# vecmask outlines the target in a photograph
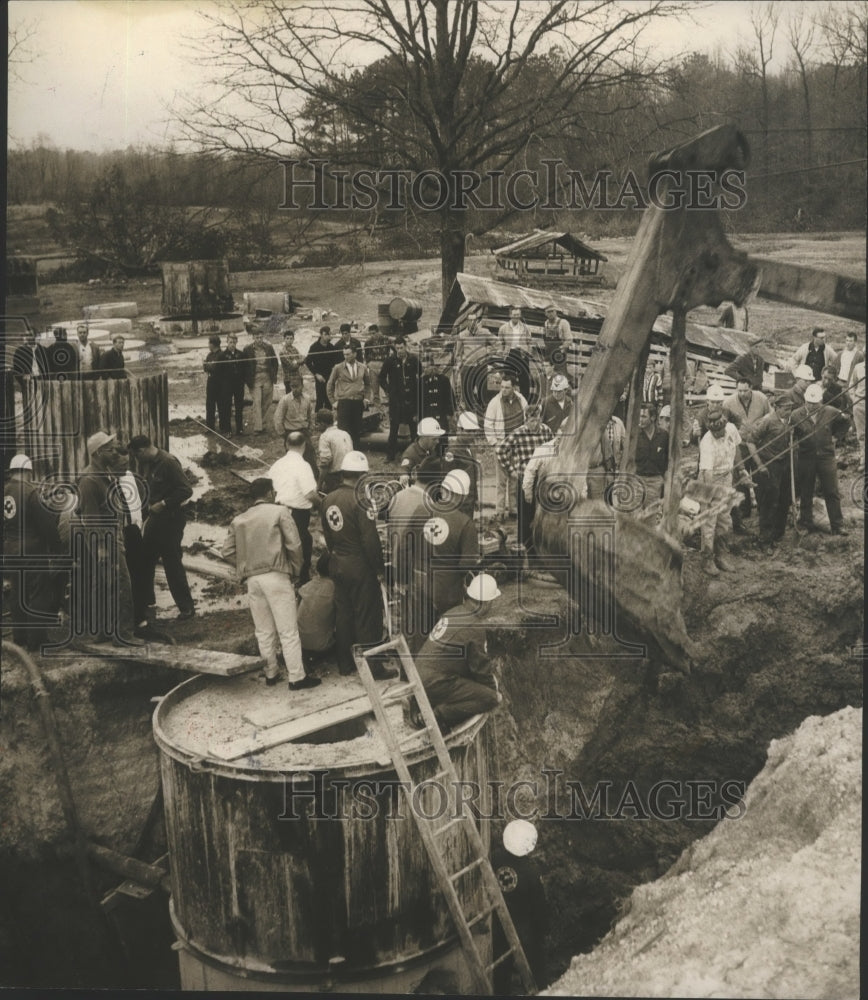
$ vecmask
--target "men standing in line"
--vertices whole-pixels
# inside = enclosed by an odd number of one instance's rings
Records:
[[[308,583],[310,576],[313,542],[309,527],[312,509],[318,499],[316,479],[303,454],[307,442],[304,434],[299,431],[293,431],[287,436],[287,453],[272,465],[268,472],[268,478],[272,480],[277,502],[289,508],[297,528],[302,548],[302,564],[298,580],[300,584]]]
[[[344,360],[333,369],[327,384],[327,393],[332,406],[336,409],[338,426],[350,434],[355,450],[360,447],[364,406],[365,399],[370,400],[372,392],[368,370],[357,358],[356,349],[351,343],[343,347]]]
[[[262,330],[256,329],[249,323],[244,326],[252,333],[253,341],[242,352],[246,365],[245,381],[251,395],[252,403],[251,411],[255,434],[264,434],[273,401],[274,386],[277,382],[278,370],[278,359],[272,345],[265,342]]]
[[[635,454],[636,474],[641,482],[644,491],[643,495],[642,508],[646,507],[662,497],[664,478],[668,465],[668,435],[656,426],[656,409],[652,403],[643,402],[640,406],[639,419],[639,429]]]
[[[13,642],[26,649],[38,652],[45,637],[46,621],[42,616],[57,612],[60,602],[55,581],[49,567],[37,565],[51,554],[60,552],[57,521],[40,497],[39,487],[33,480],[32,461],[26,454],[16,454],[11,460],[4,484],[3,521],[3,546],[4,572],[12,583],[7,606],[11,622]]]
[[[89,329],[86,323],[80,323],[76,331],[79,344],[78,354],[79,358],[79,378],[83,380],[91,380],[98,377],[100,365],[100,352],[98,347],[89,340]]]
[[[376,510],[362,507],[361,478],[369,469],[367,458],[362,452],[352,451],[344,459],[342,466],[342,485],[324,498],[322,505],[322,529],[330,554],[329,571],[335,585],[338,672],[346,676],[356,670],[353,652],[353,644],[375,645],[382,640],[384,628],[381,588],[385,573],[383,554],[375,523]],[[392,675],[377,664],[371,664],[374,676],[380,679]]]
[[[317,412],[323,408],[331,409],[332,405],[327,392],[327,386],[334,367],[341,360],[341,353],[332,345],[330,327],[322,326],[319,332],[319,339],[310,346],[304,364],[314,376],[316,394],[315,405]]]
[[[500,391],[487,405],[484,421],[484,429],[487,442],[494,449],[505,442],[506,438],[523,424],[527,401],[523,395],[515,391],[513,378],[508,374],[503,374]],[[495,464],[496,504],[495,517],[503,518],[514,513],[513,508],[514,498],[517,485],[497,458]]]
[[[416,440],[419,411],[419,396],[420,364],[418,358],[409,352],[404,338],[397,338],[395,342],[395,353],[384,361],[379,377],[379,384],[388,397],[389,403],[389,434],[386,453],[386,462],[393,462],[396,456],[399,427],[403,423],[408,425],[412,442]]]
[[[117,335],[111,338],[112,348],[103,353],[100,360],[100,374],[103,379],[122,379],[128,377],[125,369],[126,363],[124,352],[125,341],[123,336]]]
[[[348,433],[334,425],[334,413],[329,409],[321,409],[316,415],[316,423],[320,430],[318,445],[318,461],[320,476],[319,490],[324,494],[330,493],[341,484],[341,469],[344,457],[353,450],[352,441]]]
[[[497,460],[509,476],[517,484],[516,501],[518,520],[517,530],[519,543],[524,545],[526,551],[531,552],[533,548],[531,532],[533,504],[527,504],[523,486],[523,477],[526,466],[539,446],[551,440],[553,435],[549,427],[542,423],[539,404],[531,404],[526,408],[524,424],[508,435],[503,443],[496,448]]]
[[[156,447],[146,435],[137,435],[129,441],[129,451],[141,470],[147,486],[147,500],[143,533],[143,541],[148,559],[147,564],[148,579],[151,586],[158,561],[162,560],[168,586],[174,601],[179,610],[178,620],[188,620],[195,616],[195,607],[182,561],[182,542],[186,519],[185,505],[193,492],[176,457]]]
[[[300,367],[303,363],[300,353],[294,345],[294,331],[290,329],[284,332],[283,344],[280,351],[279,357],[286,394],[290,393],[293,377],[297,376],[301,377]]]
[[[237,573],[242,582],[246,581],[250,607],[260,654],[266,661],[265,673],[267,686],[275,685],[279,679],[278,658],[278,643],[282,651],[289,677],[289,689],[293,691],[317,687],[322,681],[305,675],[300,638],[298,633],[296,600],[292,579],[298,572],[301,564],[301,545],[295,523],[286,507],[276,503],[272,483],[268,478],[258,478],[250,485],[250,495],[254,505],[233,520],[222,548],[223,557],[235,565]]]
[[[505,356],[505,365],[517,381],[519,391],[526,399],[530,399],[531,381],[532,336],[530,329],[523,321],[521,307],[511,307],[509,321],[503,324],[498,332],[501,353]]]
[[[237,335],[231,332],[227,337],[227,346],[224,352],[223,364],[226,374],[224,389],[227,398],[226,405],[229,412],[234,408],[235,430],[236,435],[243,435],[243,417],[247,360],[237,346]]]
[[[812,375],[811,381],[820,381],[822,370],[827,364],[836,367],[837,355],[833,348],[826,343],[826,334],[824,329],[820,327],[815,327],[812,332],[811,339],[800,346],[792,356],[789,362],[790,370],[794,372],[802,365],[806,365],[811,369]]]
[[[735,426],[727,420],[725,414],[721,413],[709,419],[709,429],[700,441],[699,460],[699,480],[710,485],[728,488],[732,488],[733,473],[738,447],[741,443],[741,436]],[[708,575],[717,576],[720,570],[733,572],[736,568],[727,560],[728,536],[731,531],[732,523],[729,510],[719,513],[713,524],[702,526],[700,530],[704,570]]]
[[[300,374],[293,374],[287,383],[289,389],[276,406],[273,420],[275,432],[280,435],[286,449],[289,435],[294,432],[300,432],[305,438],[304,458],[310,466],[315,477],[318,476],[318,470],[315,451],[312,442],[312,436],[315,426],[315,417],[313,403],[303,392],[303,382]]]
[[[821,385],[813,384],[805,392],[805,406],[791,412],[791,423],[798,446],[798,488],[800,512],[798,525],[809,531],[817,531],[813,513],[813,500],[816,481],[819,480],[831,528],[832,535],[846,535],[840,499],[835,448],[835,440],[849,428],[849,419],[836,408],[822,404],[823,391]]]
[[[569,389],[569,382],[564,374],[554,374],[550,385],[551,391],[543,406],[542,420],[551,430],[553,434],[557,433],[561,426],[572,412],[573,402],[567,393]]]
[[[450,609],[439,619],[417,656],[419,674],[441,730],[448,730],[454,724],[476,715],[494,709],[502,700],[494,673],[492,659],[488,654],[486,623],[501,592],[492,576],[483,573],[476,576],[467,585],[465,602]],[[415,722],[411,708],[410,719]]]
[[[220,336],[209,336],[209,351],[202,366],[207,375],[206,388],[206,425],[210,430],[215,430],[215,416],[219,416],[219,429],[221,434],[228,434],[231,429],[231,415],[230,410],[231,402],[226,383],[228,374],[225,367],[225,355],[220,346]]]

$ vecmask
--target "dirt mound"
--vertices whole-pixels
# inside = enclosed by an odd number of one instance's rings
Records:
[[[742,807],[733,810],[733,820],[721,822],[714,831],[689,847],[663,878],[634,890],[627,913],[592,954],[580,956],[546,995],[646,996],[855,997],[859,995],[859,943],[862,710],[848,707],[830,716],[808,718],[793,735],[771,743],[765,768],[751,784]]]

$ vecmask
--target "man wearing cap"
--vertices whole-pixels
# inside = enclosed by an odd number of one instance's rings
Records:
[[[449,378],[440,372],[430,355],[425,361],[423,374],[420,384],[420,418],[432,417],[443,427],[448,429],[455,411],[454,396]],[[442,444],[446,444],[445,436]]]
[[[850,424],[849,418],[834,407],[823,404],[823,390],[819,384],[812,384],[805,391],[805,407],[793,410],[790,419],[798,449],[797,487],[800,507],[799,525],[809,531],[819,530],[814,522],[813,500],[816,481],[819,480],[830,524],[831,534],[846,535],[840,498],[835,447],[835,439],[846,432]]]
[[[130,440],[129,449],[147,484],[147,500],[143,533],[143,540],[148,558],[147,568],[149,585],[152,585],[157,562],[161,560],[172,597],[179,610],[179,620],[187,620],[195,616],[195,607],[182,560],[182,540],[187,519],[186,504],[194,493],[176,457],[156,447],[146,435],[137,435]]]
[[[327,388],[329,379],[335,366],[341,359],[341,353],[331,344],[331,332],[329,326],[321,326],[319,333],[319,338],[309,347],[304,364],[314,376],[316,396],[315,403],[317,411],[324,408],[331,409],[332,405],[328,397]]]
[[[545,306],[545,318],[542,330],[545,361],[552,365],[554,372],[565,376],[568,345],[572,344],[572,332],[568,322],[565,318],[559,318],[557,308],[553,302]]]
[[[330,555],[329,572],[335,584],[337,646],[338,667],[341,674],[348,675],[356,669],[353,654],[353,644],[375,645],[382,640],[384,628],[381,586],[386,575],[382,549],[375,524],[376,512],[368,503],[361,488],[361,479],[369,470],[366,455],[352,450],[344,459],[342,465],[342,485],[325,497],[321,510],[322,529]]]
[[[276,503],[271,479],[258,478],[250,485],[251,507],[232,521],[222,548],[222,557],[234,565],[241,581],[246,582],[252,618],[260,654],[266,662],[265,672],[266,684],[272,686],[279,680],[278,646],[282,651],[288,674],[290,691],[318,687],[320,679],[305,676],[301,643],[297,626],[297,610],[293,579],[301,568],[301,545],[295,523],[286,507]]]
[[[836,367],[837,354],[831,346],[826,343],[826,334],[824,329],[820,327],[815,327],[812,332],[811,339],[796,350],[790,359],[788,366],[795,373],[800,366],[807,365],[812,371],[812,382],[820,380],[823,367],[829,365]]]
[[[738,429],[726,419],[725,413],[718,413],[709,419],[709,429],[701,439],[699,451],[699,480],[710,485],[728,488],[732,488],[733,471],[741,439]],[[736,567],[727,560],[728,536],[732,529],[732,521],[728,509],[718,513],[715,523],[701,526],[701,549],[703,557],[703,567],[710,576],[719,575],[719,571],[734,571]]]
[[[775,545],[784,535],[791,502],[792,483],[790,478],[791,438],[789,423],[790,410],[779,396],[771,412],[754,423],[745,432],[743,439],[752,457],[755,468],[755,487],[759,524],[759,545],[766,547]]]
[[[420,544],[415,556],[405,553],[405,561],[413,566],[413,588],[417,598],[415,605],[420,612],[418,620],[419,630],[423,636],[428,634],[435,621],[450,608],[461,603],[464,595],[464,581],[468,572],[478,564],[480,556],[479,532],[466,507],[470,482],[466,473],[459,470],[446,475],[441,483],[428,485],[428,501],[410,525],[404,538],[412,538]]]
[[[484,429],[487,442],[496,451],[506,441],[507,437],[524,423],[527,401],[521,393],[516,392],[513,378],[506,372],[501,378],[501,387],[499,392],[487,405],[484,421]],[[516,483],[497,457],[495,463],[496,504],[495,517],[502,518],[513,513],[513,507]]]
[[[415,441],[417,436],[417,423],[419,415],[419,402],[420,366],[419,359],[408,351],[406,340],[402,337],[395,340],[395,353],[384,361],[379,376],[379,385],[387,396],[389,403],[389,433],[386,452],[386,461],[391,462],[395,460],[400,424],[407,424],[410,431],[411,441]]]
[[[439,619],[416,657],[419,674],[441,729],[447,730],[454,724],[478,714],[490,711],[502,701],[488,652],[486,622],[490,616],[494,601],[502,595],[493,576],[480,574],[469,581],[464,602],[450,609]]]
[[[341,482],[341,470],[343,459],[353,448],[352,440],[348,433],[334,425],[334,413],[329,409],[320,409],[316,415],[316,424],[320,431],[317,447],[317,455],[320,474],[319,491],[325,495],[338,487]]]
[[[274,387],[277,381],[279,366],[277,355],[272,345],[264,341],[264,331],[247,322],[244,328],[252,334],[252,343],[246,346],[242,352],[246,365],[245,382],[251,395],[252,403],[251,412],[255,434],[265,434],[273,401]]]
[[[498,335],[501,353],[505,356],[505,365],[516,377],[520,392],[529,399],[531,384],[530,372],[531,368],[532,337],[530,329],[523,321],[521,307],[510,307],[510,319],[499,328]]]
[[[309,526],[312,510],[318,499],[316,478],[304,456],[306,437],[299,431],[293,431],[288,435],[286,454],[275,462],[268,471],[268,478],[272,480],[277,503],[284,505],[289,509],[297,528],[302,548],[302,564],[298,579],[300,585],[307,583],[310,577],[313,541]]]
[[[60,552],[57,520],[41,497],[38,485],[33,480],[32,462],[26,454],[16,454],[11,460],[4,484],[3,569],[10,584],[8,606],[13,641],[27,650],[38,651],[44,641],[47,622],[42,616],[56,613],[60,604],[56,580],[48,567],[37,565],[41,557]]]
[[[343,361],[335,366],[328,380],[327,393],[332,406],[336,410],[338,426],[349,433],[353,441],[354,448],[358,449],[360,445],[365,400],[370,400],[372,392],[369,373],[366,366],[358,360],[356,349],[350,344],[344,344],[343,349]]]
[[[517,531],[519,543],[524,545],[527,550],[531,547],[531,530],[533,507],[525,502],[525,497],[522,487],[522,479],[526,466],[537,447],[553,438],[552,430],[541,421],[541,407],[537,404],[528,405],[525,414],[525,420],[521,427],[510,433],[502,444],[497,447],[496,452],[498,461],[510,478],[517,483],[516,498],[518,521]]]
[[[408,476],[412,475],[421,463],[433,457],[440,457],[440,441],[445,432],[436,419],[428,417],[420,421],[418,427],[418,438],[405,449],[401,459],[401,471],[403,475]]]
[[[789,408],[790,410],[802,408],[805,404],[805,394],[807,387],[815,381],[813,375],[812,369],[806,365],[801,365],[794,371],[794,383],[792,387],[782,394],[784,406]]]
[[[569,382],[564,374],[555,374],[550,383],[551,392],[545,402],[542,413],[542,420],[551,430],[553,434],[557,434],[561,426],[571,414],[573,407],[573,400],[568,396]]]
[[[70,541],[73,554],[80,554],[80,565],[73,575],[71,595],[73,629],[89,632],[98,642],[112,640],[115,644],[141,646],[144,642],[134,636],[135,623],[131,584],[126,558],[123,530],[133,519],[118,478],[127,472],[126,452],[118,446],[115,436],[99,430],[87,439],[88,464],[80,474],[78,503],[75,511],[60,515],[61,540]]]
[[[491,863],[530,968],[538,987],[547,985],[545,953],[548,925],[548,908],[538,864],[529,856],[537,845],[537,830],[527,819],[512,820],[504,829],[502,846],[492,850]],[[512,963],[506,960],[495,969],[494,995],[508,995],[512,993]],[[499,921],[495,921],[493,929],[493,954],[498,955],[505,953],[508,947]]]
[[[646,507],[662,497],[665,473],[668,467],[668,434],[658,427],[656,421],[657,412],[654,404],[642,402],[639,411],[639,426],[635,456],[635,472],[643,488],[642,508]]]

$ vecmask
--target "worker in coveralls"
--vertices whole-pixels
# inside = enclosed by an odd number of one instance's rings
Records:
[[[480,573],[468,583],[465,602],[452,608],[437,622],[417,656],[418,671],[441,729],[448,730],[454,724],[478,714],[490,711],[502,700],[488,653],[486,620],[489,616],[494,602],[501,594],[494,577]],[[418,727],[420,720],[416,711],[411,707],[408,722]]]
[[[526,820],[512,820],[503,831],[503,847],[493,850],[491,861],[493,869],[532,973],[538,987],[546,986],[545,949],[547,914],[545,894],[536,861],[529,857],[536,845],[538,833],[533,824]],[[511,994],[512,963],[506,960],[494,970],[494,991],[496,995]],[[499,921],[494,920],[493,950],[495,959],[503,954],[508,947]]]
[[[383,553],[375,525],[377,511],[368,503],[360,486],[360,481],[369,468],[366,456],[359,451],[351,451],[345,457],[341,465],[342,484],[322,501],[322,526],[326,544],[330,553],[329,572],[335,586],[337,656],[339,671],[343,676],[356,670],[353,655],[353,644],[376,645],[383,639],[384,628],[381,586],[385,576]],[[395,675],[376,663],[370,663],[376,680]]]

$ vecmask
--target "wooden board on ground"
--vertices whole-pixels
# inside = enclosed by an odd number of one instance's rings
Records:
[[[185,671],[231,677],[261,668],[264,662],[262,658],[187,646],[151,643],[144,646],[115,646],[109,643],[84,643],[77,646],[84,652],[105,656],[151,662],[167,667]]]
[[[247,483],[250,484],[257,478],[261,478],[264,474],[263,468],[253,469],[240,469],[230,468],[229,471],[233,474]]]
[[[358,701],[360,697],[360,686],[353,684],[352,693],[335,701],[328,700],[334,693],[334,687],[326,685],[306,694],[303,704],[299,705],[297,701],[293,702],[252,709],[242,715],[243,719],[258,729],[267,729],[279,724],[291,722],[304,716],[326,712],[348,702]],[[317,695],[326,697],[317,699]]]
[[[256,730],[247,735],[217,744],[210,748],[210,754],[221,760],[232,761],[301,738],[328,727],[361,717],[373,711],[370,701],[366,695],[289,721],[263,730]]]

